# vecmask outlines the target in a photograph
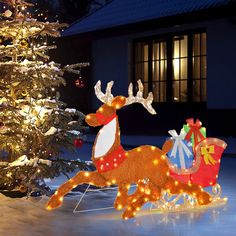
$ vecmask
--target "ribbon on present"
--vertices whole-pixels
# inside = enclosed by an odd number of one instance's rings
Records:
[[[177,151],[179,152],[180,164],[181,168],[186,168],[184,156],[184,153],[186,153],[187,157],[190,158],[190,157],[192,154],[192,153],[184,142],[183,142],[185,138],[186,134],[187,133],[183,130],[181,130],[180,134],[177,133],[176,130],[170,130],[167,132],[171,135],[174,142],[174,144],[170,155],[176,158]]]
[[[203,155],[205,164],[208,165],[215,165],[216,163],[216,162],[212,156],[213,155],[210,155],[215,153],[215,150],[214,145],[210,145],[212,146],[201,147],[201,155]]]
[[[194,146],[196,146],[199,142],[205,138],[203,134],[202,134],[200,130],[202,126],[202,125],[201,121],[197,119],[195,123],[194,124],[194,119],[192,118],[186,120],[187,124],[187,125],[190,129],[186,135],[185,138],[188,141],[190,141],[193,134],[194,136]]]

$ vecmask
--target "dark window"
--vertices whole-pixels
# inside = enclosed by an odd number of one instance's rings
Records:
[[[135,51],[134,54],[134,77],[136,81],[141,79],[144,84],[145,96],[151,90],[153,93],[155,102],[165,102],[169,101],[174,102],[206,102],[206,72],[207,68],[206,61],[206,32],[200,32],[198,33],[193,33],[156,38],[152,38],[147,40],[137,40],[134,44]]]

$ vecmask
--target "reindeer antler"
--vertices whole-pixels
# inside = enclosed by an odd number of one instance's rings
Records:
[[[114,81],[110,81],[107,85],[106,89],[106,93],[104,94],[101,90],[101,81],[99,80],[94,87],[95,91],[95,93],[98,99],[102,102],[106,104],[111,104],[112,100],[113,100],[113,96],[111,92],[111,89],[114,83]]]
[[[153,108],[151,104],[152,104],[153,100],[153,96],[152,92],[149,92],[148,97],[145,99],[143,96],[143,85],[141,81],[142,80],[138,80],[138,88],[139,88],[136,96],[133,95],[133,85],[134,84],[130,83],[128,90],[129,97],[127,98],[126,99],[126,104],[124,105],[129,105],[135,103],[140,103],[152,114],[156,114],[156,112]]]

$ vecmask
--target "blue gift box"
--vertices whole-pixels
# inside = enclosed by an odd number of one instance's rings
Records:
[[[168,158],[171,163],[178,168],[183,169],[187,169],[191,167],[192,167],[194,158],[193,149],[191,143],[186,140],[183,140],[186,134],[183,130],[179,136],[174,129],[168,132],[172,135],[173,146],[171,150],[167,153]]]

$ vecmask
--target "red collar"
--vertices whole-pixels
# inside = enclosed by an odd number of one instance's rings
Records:
[[[106,125],[113,120],[113,119],[117,117],[116,114],[117,113],[115,113],[109,117],[104,116],[102,113],[96,112],[95,114],[98,121],[101,125]]]
[[[103,157],[105,158],[100,158],[96,160],[94,160],[94,163],[96,167],[98,172],[104,172],[112,170],[118,167],[125,159],[126,158],[125,151],[121,145],[120,145],[112,152],[105,156]]]

